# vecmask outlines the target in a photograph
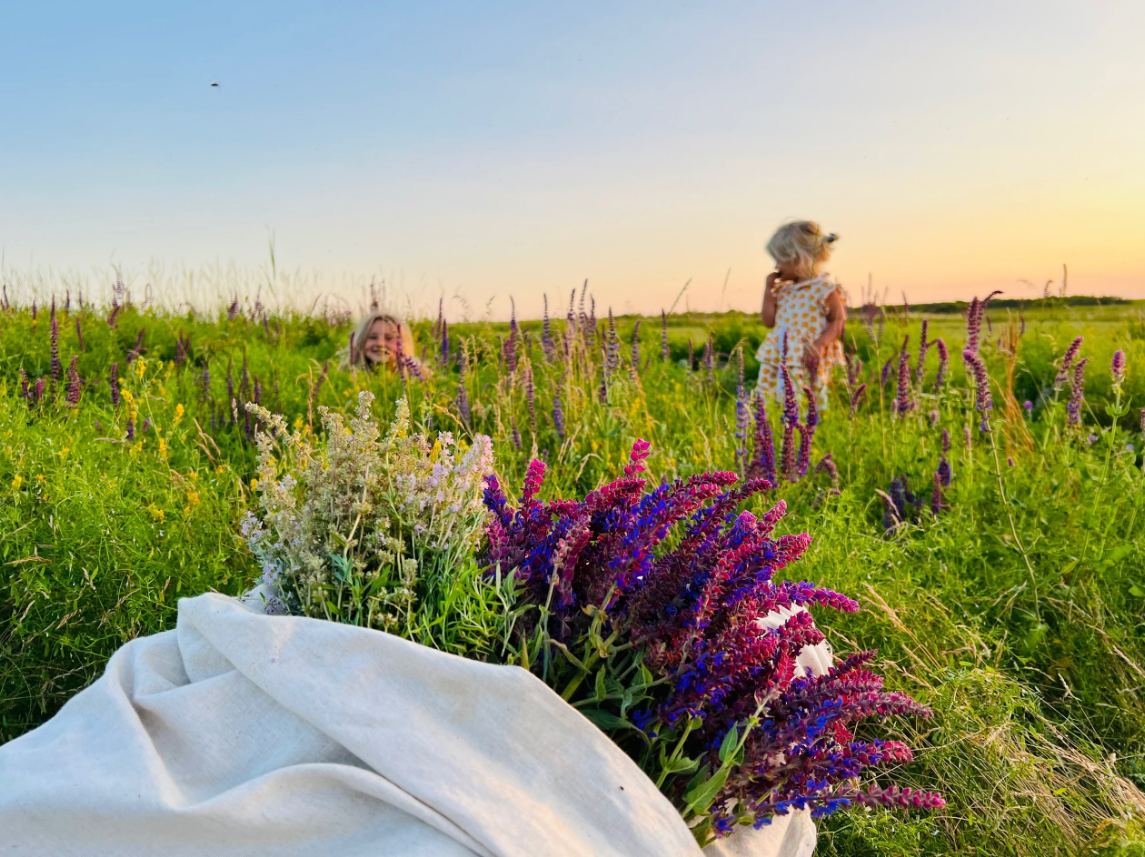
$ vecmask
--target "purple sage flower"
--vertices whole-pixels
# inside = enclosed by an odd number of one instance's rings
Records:
[[[661,362],[668,362],[669,356],[668,325],[666,311],[662,310],[661,348]]]
[[[135,438],[135,430],[134,421],[129,418],[126,424],[126,440],[129,442],[133,442]]]
[[[936,391],[940,391],[943,385],[948,367],[949,361],[949,355],[947,346],[945,342],[942,338],[938,338],[935,342],[935,346],[939,357],[939,365],[935,381],[935,387]]]
[[[117,372],[118,366],[117,362],[112,362],[109,375],[110,398],[113,406],[118,406],[120,399],[120,395],[119,384],[117,376]]]

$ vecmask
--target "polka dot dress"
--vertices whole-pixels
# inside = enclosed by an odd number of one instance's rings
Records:
[[[807,385],[815,392],[818,407],[823,410],[827,403],[826,386],[832,367],[844,364],[842,344],[838,339],[829,344],[821,356],[816,376],[809,381],[803,362],[804,348],[818,338],[827,324],[826,298],[834,291],[842,291],[840,286],[827,280],[825,274],[810,280],[781,286],[776,293],[775,325],[758,349],[757,358],[761,364],[756,392],[782,403],[783,384],[780,366],[786,363],[797,391]]]

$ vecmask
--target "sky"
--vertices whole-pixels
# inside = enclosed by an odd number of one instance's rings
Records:
[[[544,293],[559,306],[586,278],[599,306],[632,311],[757,309],[771,261],[762,248],[773,230],[788,218],[812,218],[841,237],[828,269],[858,302],[868,283],[890,303],[968,298],[997,288],[1014,297],[1034,297],[1069,264],[1069,292],[1145,298],[1145,4],[1138,2],[671,2],[231,3],[29,3],[8,5],[0,32],[0,249],[7,278],[34,271],[80,271],[106,281],[111,265],[132,272],[266,267],[272,239],[276,265],[321,289],[354,291],[374,276],[423,311],[444,295],[453,313],[508,315],[511,296],[521,316],[538,317]]]

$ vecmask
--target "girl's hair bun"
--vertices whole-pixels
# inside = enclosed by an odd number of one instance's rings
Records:
[[[799,275],[806,278],[814,275],[820,265],[826,261],[831,252],[833,243],[839,239],[835,233],[824,234],[818,223],[811,221],[792,221],[782,225],[771,238],[766,246],[767,251],[778,263],[789,262],[796,263]]]

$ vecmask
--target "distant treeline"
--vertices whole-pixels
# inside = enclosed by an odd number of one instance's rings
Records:
[[[1110,296],[1068,296],[1031,299],[1016,299],[996,298],[991,300],[989,306],[995,309],[1010,309],[1021,310],[1050,309],[1064,307],[1104,306],[1130,304],[1128,299]],[[908,305],[911,311],[927,313],[955,313],[964,314],[970,305],[968,301],[949,301],[945,302],[914,304]]]

